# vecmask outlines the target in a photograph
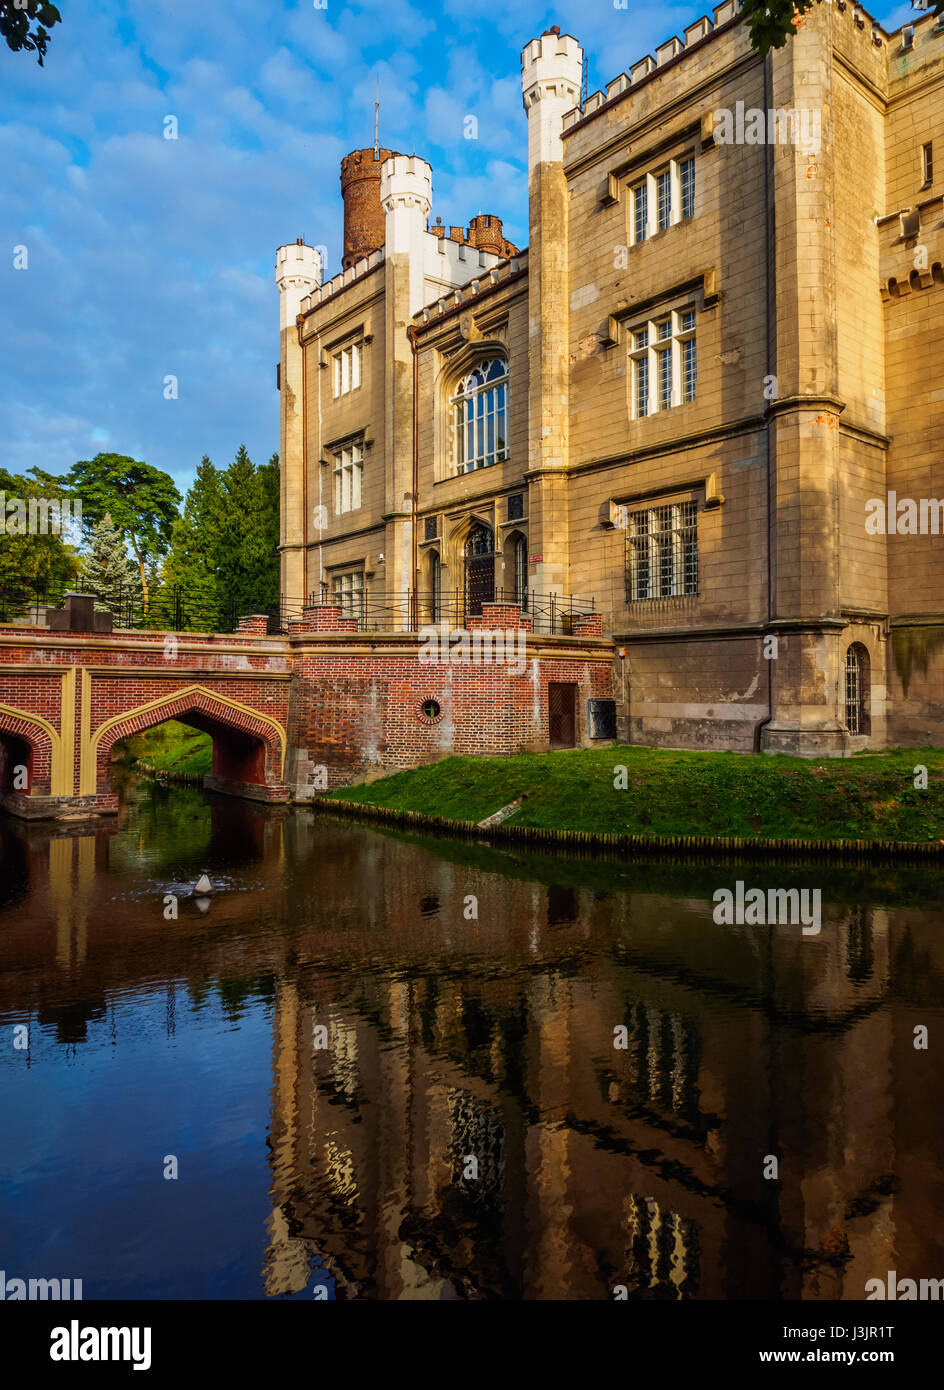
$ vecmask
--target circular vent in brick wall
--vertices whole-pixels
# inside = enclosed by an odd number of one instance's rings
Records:
[[[419,716],[422,723],[429,725],[437,723],[443,718],[441,706],[437,699],[431,697],[424,700],[420,708]]]

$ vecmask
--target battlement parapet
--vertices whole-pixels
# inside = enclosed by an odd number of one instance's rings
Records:
[[[485,274],[472,277],[468,282],[441,296],[411,316],[415,327],[422,327],[433,322],[457,308],[474,304],[481,296],[483,292],[517,275],[527,267],[528,254],[525,250],[508,259],[488,267]],[[477,252],[480,257],[488,253]]]
[[[689,50],[741,18],[742,0],[723,0],[713,9],[712,17],[703,16],[684,28],[684,40],[674,35],[656,47],[655,55],[644,55],[600,90],[588,96],[581,107],[576,106],[564,115],[563,126],[565,135],[588,117],[594,115],[670,65],[684,58]],[[861,46],[863,58],[871,49],[871,56],[885,60],[914,50],[917,33],[909,44],[899,38],[907,28],[916,32],[920,24],[924,38],[944,30],[944,23],[931,15],[917,16],[899,30],[889,32],[855,0],[822,0],[822,4],[829,4],[837,14],[848,19],[854,41]],[[810,16],[803,16],[797,22],[798,30],[808,21]]]
[[[384,250],[380,248],[359,260],[323,284],[316,290],[301,301],[300,312],[304,314],[309,312],[331,296],[359,280],[379,266],[384,261]]]

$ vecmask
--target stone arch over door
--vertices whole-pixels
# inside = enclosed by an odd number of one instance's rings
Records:
[[[455,610],[456,620],[461,623],[467,615],[467,577],[466,564],[470,545],[476,545],[476,537],[486,532],[491,538],[491,552],[492,593],[495,588],[496,536],[494,523],[490,512],[477,511],[467,514],[454,525],[449,535],[443,562],[443,580],[454,602],[452,606]],[[448,562],[448,585],[446,585],[445,568]],[[477,558],[484,559],[481,552]]]
[[[116,742],[172,719],[188,724],[210,734],[213,740],[213,769],[210,781],[264,787],[282,787],[286,740],[285,730],[275,719],[228,697],[199,686],[192,686],[156,699],[105,721],[90,737],[83,774],[82,794],[110,792],[110,756]]]
[[[463,606],[467,617],[481,615],[483,604],[492,602],[495,597],[496,588],[495,577],[496,543],[494,528],[482,522],[476,522],[468,528],[463,548]]]

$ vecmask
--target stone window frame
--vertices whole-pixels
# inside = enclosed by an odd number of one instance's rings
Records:
[[[331,373],[332,399],[336,401],[351,395],[364,384],[364,349],[366,338],[362,331],[358,331],[334,344],[327,350],[330,357]],[[344,386],[344,358],[350,353],[350,367],[348,375],[348,384]]]
[[[356,436],[333,447],[331,451],[333,462],[332,468],[335,485],[335,516],[339,517],[361,509],[363,502],[363,475],[365,444],[364,436]],[[349,504],[343,506],[344,498],[345,475],[349,470],[350,475]]]
[[[620,522],[625,534],[625,568],[626,602],[631,604],[695,598],[699,592],[699,503],[696,497],[675,495],[662,498],[648,498],[636,503],[620,504]],[[658,582],[659,567],[664,564],[664,555],[659,543],[667,539],[671,542],[674,593],[655,592]],[[639,593],[637,555],[645,549],[649,593]],[[686,536],[691,542],[691,554],[686,557],[685,548]],[[637,524],[635,519],[646,516],[646,527]],[[665,525],[668,520],[674,523],[670,528]]]
[[[627,180],[628,198],[628,244],[632,247],[646,242],[695,216],[696,157],[695,150],[687,149],[655,164],[642,175],[636,174]],[[662,221],[663,201],[660,197],[660,184],[667,177],[668,182],[662,186],[668,188],[668,220]],[[684,210],[684,193],[690,185],[691,211]],[[683,173],[683,169],[691,167],[690,178]]]
[[[363,562],[355,564],[340,566],[329,571],[331,601],[341,607],[343,617],[364,618],[367,591],[365,566]]]
[[[645,318],[627,323],[625,330],[628,342],[630,413],[631,420],[645,419],[670,409],[695,402],[697,389],[697,306],[690,297],[666,307],[652,308]],[[665,374],[663,364],[667,353],[670,366],[669,400],[666,405],[661,389]],[[689,390],[689,358],[694,359],[693,380]],[[641,408],[640,388],[645,381],[645,408]],[[693,345],[690,353],[688,343]]]
[[[481,355],[453,377],[448,400],[450,427],[449,473],[457,477],[508,461],[510,457],[511,415],[511,394],[510,389],[511,363],[507,349],[499,352],[490,351]],[[499,414],[497,392],[504,387],[504,402],[502,408],[505,424],[505,439],[503,452],[498,449],[496,428],[496,448],[492,451],[486,450],[481,456],[488,461],[478,463],[478,450],[471,461],[461,458],[461,439],[466,424],[460,426],[458,418],[460,402],[482,399],[496,393],[494,411],[485,410],[484,419],[494,418],[496,426]],[[505,370],[502,376],[485,381],[470,392],[464,392],[461,388],[468,379],[484,368],[490,367],[497,362],[503,362]]]

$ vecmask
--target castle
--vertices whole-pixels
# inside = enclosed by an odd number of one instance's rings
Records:
[[[432,169],[423,159],[384,149],[355,150],[343,162],[344,268],[327,280],[319,251],[300,242],[279,248],[283,596],[290,605],[335,607],[353,632],[409,632],[442,620],[460,628],[505,604],[564,636],[581,631],[578,614],[600,613],[611,648],[617,737],[647,744],[840,756],[860,748],[940,741],[944,728],[944,374],[944,25],[929,14],[889,35],[856,4],[824,0],[798,21],[788,45],[762,59],[753,49],[736,0],[726,0],[581,103],[583,54],[577,39],[550,29],[523,48],[521,76],[528,140],[529,247],[513,247],[494,214],[476,216],[468,228],[432,224]],[[582,700],[572,710],[573,743],[595,733]]]

